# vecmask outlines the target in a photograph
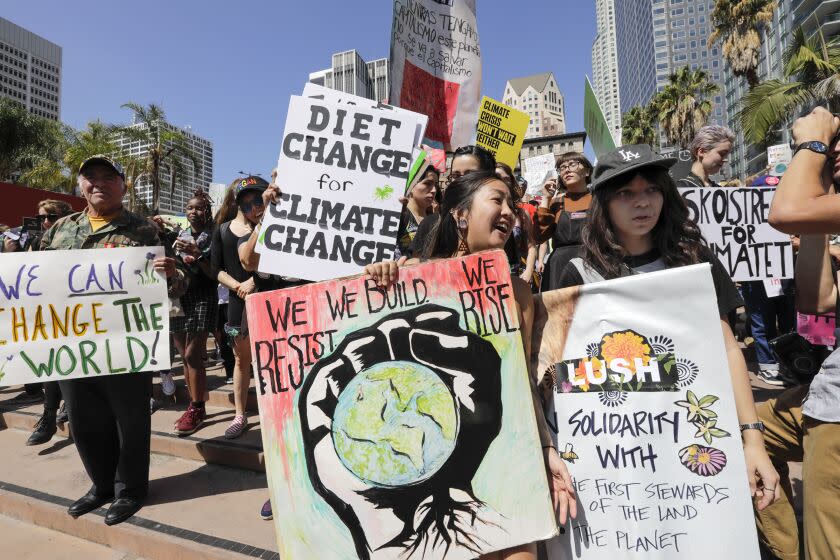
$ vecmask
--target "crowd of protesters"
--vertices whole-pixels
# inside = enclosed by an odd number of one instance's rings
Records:
[[[734,283],[706,245],[677,187],[723,188],[712,180],[726,162],[735,136],[723,126],[701,128],[691,147],[692,172],[677,184],[668,173],[675,160],[657,156],[648,145],[625,146],[601,156],[596,167],[581,153],[566,153],[556,157],[556,177],[542,185],[542,197],[528,197],[521,172],[495,160],[492,154],[475,145],[456,148],[446,174],[429,164],[409,184],[396,243],[397,260],[368,265],[364,272],[382,286],[395,282],[400,269],[422,260],[454,258],[489,249],[504,249],[509,261],[526,354],[533,320],[533,293],[698,263],[710,263],[760,535],[765,547],[781,558],[799,558],[799,538],[792,508],[787,461],[804,461],[803,480],[821,491],[804,493],[805,548],[812,558],[836,558],[839,521],[830,505],[838,494],[832,459],[840,456],[840,437],[835,437],[840,399],[840,354],[831,354],[813,381],[789,372],[774,353],[773,340],[795,329],[795,314],[833,312],[839,301],[828,235],[840,232],[840,198],[831,195],[832,181],[840,183],[840,164],[834,164],[840,119],[819,109],[794,124],[795,142],[823,143],[827,150],[799,149],[780,184],[771,209],[771,224],[797,237],[796,279],[784,282],[778,294],[768,294],[762,281]],[[279,201],[280,187],[257,176],[239,177],[230,184],[214,217],[213,202],[203,190],[197,190],[183,208],[188,225],[182,228],[163,215],[145,220],[122,207],[126,178],[117,160],[95,155],[79,168],[79,187],[88,204],[83,212],[73,213],[66,203],[45,199],[36,208],[41,232],[3,229],[3,252],[164,245],[167,256],[156,259],[154,268],[166,276],[171,303],[170,332],[179,356],[190,404],[171,429],[180,437],[198,432],[206,418],[208,341],[211,335],[233,391],[235,413],[224,437],[237,438],[249,428],[246,412],[251,375],[251,354],[245,300],[249,294],[302,284],[296,277],[261,274],[255,249],[266,207]],[[59,423],[68,422],[93,487],[68,509],[74,518],[110,502],[106,524],[122,523],[142,507],[149,483],[151,373],[28,385],[13,401],[23,404],[43,401],[43,412],[27,444],[38,445],[50,441]],[[532,377],[534,407],[552,497],[561,523],[576,513],[577,504],[568,469],[555,448],[547,428],[537,379]],[[756,407],[739,338],[752,337],[758,378],[772,385],[792,386],[775,399]],[[171,371],[160,374],[164,395],[175,392]],[[535,554],[533,545],[505,552]],[[736,328],[742,306],[746,308],[744,328]],[[628,162],[618,151],[630,150],[638,156]],[[271,503],[265,502],[260,515],[271,518]]]

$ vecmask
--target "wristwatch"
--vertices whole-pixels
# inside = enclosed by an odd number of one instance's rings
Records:
[[[808,141],[797,145],[794,151],[794,155],[803,149],[806,149],[819,154],[826,155],[828,154],[828,146],[822,142],[818,141]]]
[[[747,430],[751,430],[752,429],[757,430],[763,433],[765,431],[765,427],[763,423],[759,421],[755,423],[743,424],[740,425],[740,431],[743,432]]]

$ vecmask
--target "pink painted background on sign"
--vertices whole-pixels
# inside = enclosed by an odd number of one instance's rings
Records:
[[[806,339],[813,344],[820,345],[835,345],[835,335],[834,333],[836,320],[834,314],[818,315],[814,315],[797,313],[797,332]]]

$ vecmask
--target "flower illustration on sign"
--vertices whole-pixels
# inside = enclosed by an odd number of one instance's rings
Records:
[[[376,187],[374,197],[378,200],[387,200],[393,194],[394,190],[391,186],[387,185],[381,187]]]
[[[714,476],[721,472],[728,462],[724,452],[715,448],[693,444],[682,449],[679,453],[680,462],[687,468],[696,474],[706,477],[710,476]]]
[[[153,262],[156,257],[154,253],[148,252],[145,256],[145,264],[143,269],[135,269],[134,272],[138,278],[138,282],[140,285],[155,284],[159,282],[158,276],[155,272]]]
[[[641,336],[630,330],[627,331],[619,332],[604,336],[602,340],[600,348],[602,357],[607,361],[611,361],[615,359],[625,359],[628,363],[628,367],[636,374],[635,359],[641,359],[643,365],[648,365],[651,357],[651,347],[647,344]]]
[[[719,438],[728,437],[732,434],[716,427],[717,420],[708,420],[704,422],[695,422],[694,424],[698,429],[698,430],[694,437],[702,437],[708,444],[712,444],[713,438]]]
[[[704,422],[711,419],[717,418],[717,413],[710,409],[713,404],[719,400],[717,396],[711,395],[707,395],[699,399],[692,390],[688,390],[686,394],[686,400],[676,401],[675,405],[682,407],[687,409],[687,420],[693,423],[700,422]]]

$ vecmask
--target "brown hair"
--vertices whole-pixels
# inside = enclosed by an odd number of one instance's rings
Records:
[[[197,200],[204,208],[204,226],[207,226],[213,222],[212,209],[212,202],[207,192],[201,188],[196,188],[189,200]]]
[[[555,169],[558,170],[558,174],[559,176],[559,168],[561,164],[568,162],[578,162],[582,167],[588,171],[585,181],[587,184],[591,183],[591,179],[594,168],[592,164],[584,154],[577,152],[566,152],[557,157],[555,164]],[[562,188],[566,188],[562,181],[562,178],[558,176],[558,184]]]
[[[617,278],[622,275],[623,262],[626,252],[619,242],[608,214],[608,203],[618,190],[626,185],[638,175],[660,188],[663,196],[663,204],[658,221],[652,232],[653,243],[669,268],[703,262],[705,243],[698,227],[689,217],[688,209],[668,171],[662,168],[651,166],[618,177],[594,192],[582,234],[583,248],[583,260],[607,279]]]
[[[52,199],[46,199],[39,202],[37,206],[38,210],[44,210],[50,214],[56,214],[59,218],[73,213],[74,211],[71,205],[65,201]]]
[[[226,192],[219,209],[214,218],[215,225],[220,225],[235,218],[238,212],[238,209],[235,198],[235,185],[239,183],[243,178],[237,178],[227,187]]]

